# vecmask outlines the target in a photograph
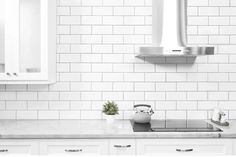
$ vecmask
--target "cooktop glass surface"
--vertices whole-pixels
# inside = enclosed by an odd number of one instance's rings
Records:
[[[223,131],[218,128],[217,128],[210,124],[202,120],[152,120],[151,122],[147,124],[143,124],[135,123],[132,121],[131,122],[133,129],[134,132],[221,132]]]

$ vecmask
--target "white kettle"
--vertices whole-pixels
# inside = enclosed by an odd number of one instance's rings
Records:
[[[133,121],[136,123],[140,123],[144,124],[146,123],[150,123],[151,119],[151,117],[154,113],[154,112],[151,107],[152,106],[144,104],[140,104],[138,105],[134,105],[134,108],[136,111],[133,117]]]

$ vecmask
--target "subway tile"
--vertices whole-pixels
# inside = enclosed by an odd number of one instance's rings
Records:
[[[38,115],[37,111],[17,111],[16,116],[17,119],[21,119],[25,120],[29,119],[30,120],[39,118],[38,117]]]
[[[59,119],[59,112],[57,111],[39,111],[38,114],[38,119],[47,120],[55,119]]]
[[[59,112],[60,116],[60,119],[65,120],[69,120],[73,119],[74,121],[74,119],[79,120],[81,117],[81,112],[79,111],[61,111]]]

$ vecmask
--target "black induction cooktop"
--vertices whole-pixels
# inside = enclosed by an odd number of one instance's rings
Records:
[[[202,120],[152,120],[150,123],[146,124],[134,123],[136,122],[131,121],[131,124],[134,132],[222,132],[222,130],[213,126],[214,125],[209,124],[206,122]]]

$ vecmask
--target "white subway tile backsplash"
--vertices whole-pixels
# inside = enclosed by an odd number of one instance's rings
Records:
[[[195,46],[209,44],[216,48],[216,55],[199,57],[167,57],[139,59],[134,57],[141,45],[150,45],[152,41],[152,0],[58,0],[57,15],[58,22],[57,27],[57,70],[58,80],[56,84],[50,85],[0,85],[0,119],[101,119],[105,118],[101,111],[105,100],[116,101],[120,109],[119,119],[129,119],[133,114],[133,104],[151,104],[155,111],[154,119],[206,119],[210,117],[212,109],[217,106],[222,107],[229,114],[229,118],[235,118],[236,83],[236,26],[236,17],[236,0],[188,0],[188,24],[187,28],[188,38],[188,44]]]

